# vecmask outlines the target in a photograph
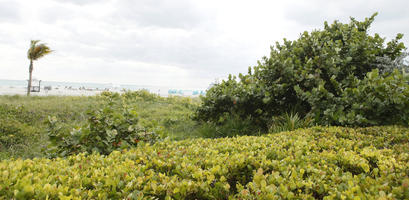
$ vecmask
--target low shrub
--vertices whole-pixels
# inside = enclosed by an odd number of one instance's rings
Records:
[[[154,199],[409,199],[409,147],[407,143],[409,139],[409,128],[393,127],[377,127],[356,129],[336,127],[312,127],[312,128],[261,136],[246,136],[216,139],[200,139],[158,142],[153,145],[147,144],[129,150],[115,151],[108,156],[78,154],[65,158],[24,160],[18,159],[0,161],[0,196],[6,199]]]
[[[154,93],[150,93],[148,90],[142,89],[143,90],[131,91],[125,91],[122,95],[125,99],[129,99],[132,100],[136,98],[139,98],[145,101],[153,101],[164,100],[164,98],[160,96],[159,95]],[[113,93],[107,92],[107,93],[108,95]]]
[[[127,96],[116,93],[105,93],[100,97],[105,99],[103,106],[89,110],[87,114],[88,118],[86,123],[79,127],[73,128],[70,132],[66,126],[61,125],[55,117],[49,117],[48,124],[48,134],[51,144],[46,150],[47,154],[51,157],[62,156],[66,156],[83,152],[90,153],[94,152],[107,155],[114,150],[122,149],[136,146],[140,142],[148,142],[152,143],[159,139],[158,134],[139,125],[139,118],[134,108],[130,105],[126,103]]]

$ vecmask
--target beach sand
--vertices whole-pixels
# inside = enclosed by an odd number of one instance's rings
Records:
[[[54,86],[50,90],[46,90],[42,87],[40,92],[31,92],[31,96],[91,96],[96,95],[104,91],[117,92],[121,93],[125,89],[117,88],[108,88],[104,89],[92,88],[76,88],[65,86]],[[182,93],[182,90],[171,90],[168,88],[160,88],[158,87],[148,91],[159,95],[163,97],[174,96],[196,97],[199,96],[199,93],[193,93],[192,94],[193,90],[184,90]],[[26,87],[16,86],[0,86],[0,95],[26,95],[27,91],[26,92]],[[167,91],[173,91],[173,92],[178,91],[175,93],[171,93]]]
[[[75,89],[63,87],[57,88],[59,87],[55,87],[50,90],[44,90],[42,87],[40,92],[31,92],[32,97],[33,96],[90,96],[98,94],[104,91],[105,90],[89,89]],[[26,95],[27,91],[25,87],[2,86],[0,86],[0,87],[0,95]],[[120,90],[114,91],[116,90],[111,90],[109,91],[120,92]]]

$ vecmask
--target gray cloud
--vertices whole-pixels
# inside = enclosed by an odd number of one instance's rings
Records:
[[[72,4],[77,5],[81,5],[79,6],[90,4],[97,4],[102,3],[108,1],[106,0],[54,0],[57,2]]]
[[[55,5],[42,9],[38,17],[39,17],[41,21],[45,23],[54,24],[60,21],[69,20],[71,20],[78,17],[79,13],[78,10],[62,5]]]
[[[2,1],[0,0],[0,22],[18,22],[16,21],[20,20],[20,13],[19,4],[13,1],[9,1],[5,0]]]
[[[226,62],[227,60],[223,54],[224,49],[217,49],[209,37],[206,24],[212,17],[198,11],[197,6],[185,1],[153,0],[132,1],[130,0],[121,0],[112,4],[112,11],[102,18],[95,18],[84,11],[92,12],[93,11],[68,7],[63,4],[55,5],[42,9],[40,19],[45,22],[52,24],[60,22],[64,24],[60,27],[75,41],[62,41],[63,45],[67,46],[66,49],[70,49],[73,46],[81,47],[80,51],[72,51],[70,55],[85,55],[94,57],[101,56],[107,58],[121,60],[121,59],[162,64],[167,64],[176,65],[185,68],[203,67],[214,68],[221,65],[227,66]],[[63,23],[68,21],[72,21],[75,19],[82,19],[81,24],[88,24],[85,28],[75,23]],[[78,43],[82,45],[74,44]]]
[[[302,28],[307,30],[316,29],[322,29],[324,20],[332,23],[335,19],[345,23],[349,23],[349,18],[352,17],[358,20],[362,20],[367,17],[369,17],[377,11],[378,15],[372,25],[371,32],[376,32],[390,39],[395,37],[397,33],[404,33],[405,35],[403,40],[407,45],[409,42],[409,27],[403,24],[409,24],[409,12],[406,11],[409,6],[409,1],[403,0],[399,0],[381,1],[377,0],[373,1],[367,0],[356,0],[352,2],[348,1],[337,1],[314,0],[302,3],[295,1],[291,1],[291,2],[285,11],[285,17],[290,20],[298,24]]]
[[[116,4],[113,12],[103,19],[108,21],[97,19],[92,19],[82,20],[82,24],[88,24],[91,30],[83,29],[75,23],[65,24],[63,28],[74,41],[60,41],[62,48],[69,50],[77,47],[78,51],[71,51],[68,55],[96,57],[100,56],[106,59],[119,60],[127,60],[177,66],[186,69],[195,69],[205,68],[210,70],[228,73],[229,70],[221,70],[228,68],[233,62],[235,66],[239,65],[240,60],[235,57],[225,57],[226,52],[240,51],[231,44],[219,44],[214,42],[214,35],[207,30],[206,24],[212,17],[205,18],[204,14],[197,11],[195,6],[181,1],[172,1],[160,0],[150,1],[146,0],[141,2],[129,1],[121,1]],[[84,14],[80,11],[59,5],[55,7],[45,9],[43,17],[45,21],[52,23],[72,19],[71,16],[80,16]],[[99,28],[95,25],[100,22]]]
[[[377,21],[390,20],[397,20],[409,17],[409,12],[406,11],[409,6],[409,2],[405,0],[391,0],[386,2],[384,1],[356,0],[352,2],[346,1],[313,0],[306,2],[300,3],[297,1],[290,1],[289,5],[286,10],[285,13],[286,18],[293,20],[300,24],[307,25],[316,25],[320,22],[325,20],[328,21],[349,19],[350,16],[356,18],[362,19],[371,16],[374,12],[379,12],[379,16],[377,17]]]
[[[151,27],[178,28],[189,29],[193,27],[199,26],[204,18],[192,2],[193,1],[171,0],[140,0],[136,1],[130,0],[122,0],[117,2],[117,8],[116,12],[112,16],[112,21],[117,23],[119,19],[120,20],[140,26],[146,27],[147,26]]]

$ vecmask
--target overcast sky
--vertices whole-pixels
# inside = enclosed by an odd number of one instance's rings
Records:
[[[345,0],[341,1],[329,0],[280,1],[266,0],[249,0],[245,1],[233,0],[104,0],[0,0],[0,79],[13,79],[24,80],[28,78],[28,68],[29,62],[26,55],[30,40],[37,39],[49,45],[55,52],[35,62],[33,76],[39,79],[53,81],[88,82],[161,86],[188,88],[205,88],[217,78],[225,77],[229,74],[246,73],[249,66],[253,66],[262,57],[269,54],[270,45],[285,38],[294,40],[305,30],[322,29],[324,21],[332,22],[336,20],[347,23],[351,15],[360,21],[376,12],[380,12],[371,28],[372,33],[376,32],[390,39],[398,33],[403,33],[405,45],[409,47],[409,1],[405,0]]]

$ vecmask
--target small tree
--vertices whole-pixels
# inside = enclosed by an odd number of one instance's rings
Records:
[[[32,82],[32,81],[33,61],[37,60],[42,57],[52,52],[52,50],[45,44],[39,44],[40,40],[31,40],[30,48],[29,49],[27,53],[28,57],[28,58],[30,61],[29,72],[29,76],[27,92],[27,96],[31,95],[30,94]]]

